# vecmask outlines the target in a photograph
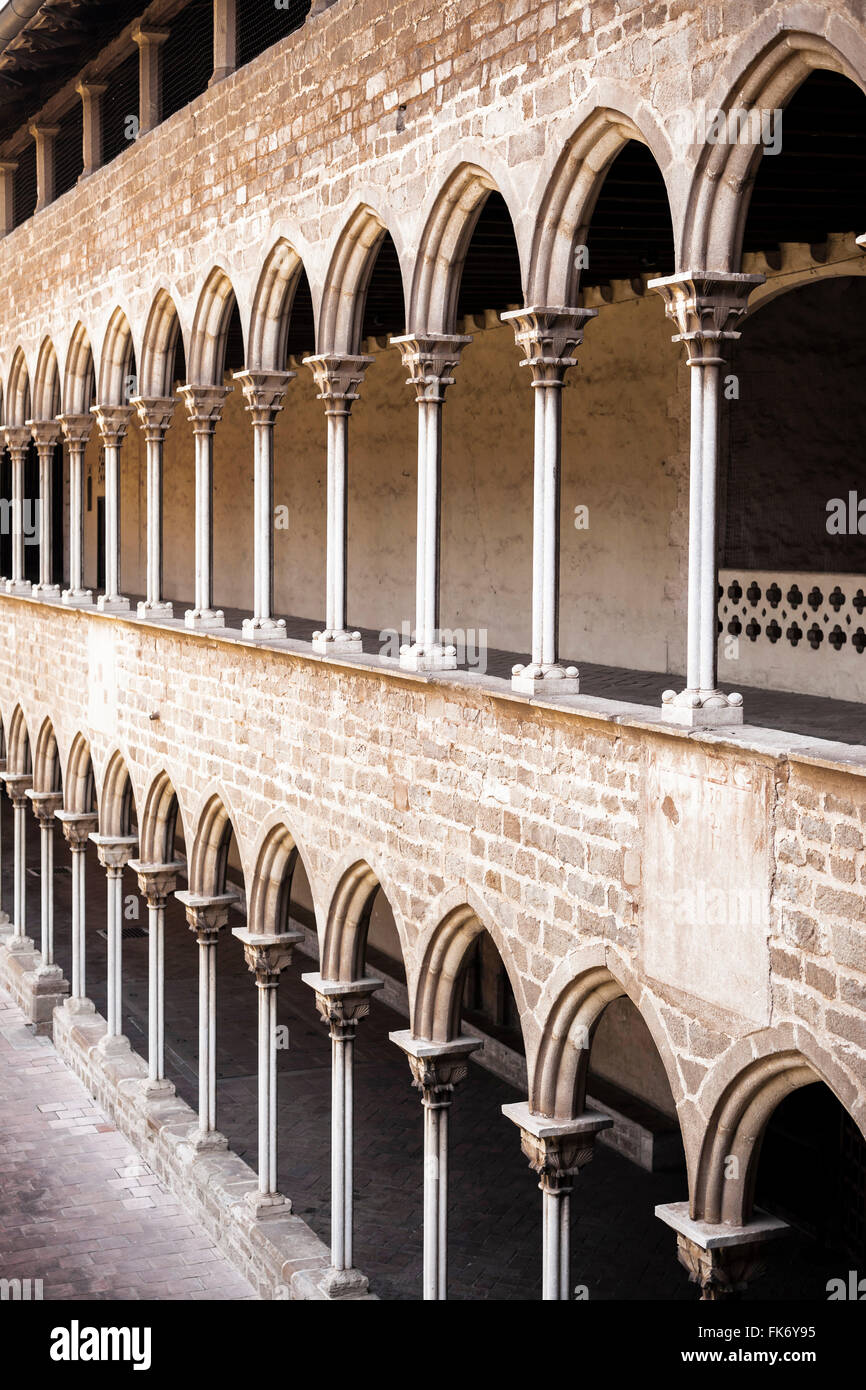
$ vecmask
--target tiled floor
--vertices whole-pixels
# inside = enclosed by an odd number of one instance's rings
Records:
[[[473,1065],[452,1107],[450,1207],[450,1296],[455,1299],[536,1299],[540,1288],[541,1197],[519,1148],[517,1129],[501,1115],[501,1105],[522,1096],[484,1070]],[[356,1048],[356,1264],[370,1276],[373,1290],[385,1299],[416,1299],[420,1292],[422,1113],[404,1056],[388,1041],[388,1031],[406,1026],[403,1018],[375,1001],[369,1018],[360,1023]],[[587,1286],[591,1299],[691,1299],[695,1295],[676,1259],[674,1235],[652,1214],[656,1204],[686,1197],[685,1173],[648,1174],[604,1147],[577,1180],[573,1201],[573,1281]],[[279,1182],[297,1211],[325,1241],[329,1234],[329,1142],[330,1042],[300,975],[312,963],[300,954],[279,987],[279,1021],[289,1028],[290,1047],[279,1055]],[[235,1150],[256,1167],[256,990],[238,943],[225,932],[218,948],[218,1123]],[[167,1070],[182,1096],[196,1107],[197,949],[179,904],[171,900],[167,915]],[[795,1241],[754,1290],[752,1297],[825,1298],[826,1278],[839,1271]],[[124,940],[124,1028],[138,1052],[147,1050],[147,936]],[[105,876],[93,854],[88,854],[88,992],[102,1014],[105,1008]],[[57,956],[69,974],[69,851],[60,838],[56,845]],[[28,931],[38,940],[38,880],[28,874]],[[28,834],[29,866],[38,868],[36,830]],[[123,888],[128,900],[137,900],[135,877],[127,873]],[[45,1198],[49,1206],[64,1203],[62,1182]],[[9,802],[3,797],[4,839],[9,846]],[[4,867],[4,902],[11,894],[8,853]],[[51,1055],[40,1041],[37,1057]],[[65,1100],[65,1091],[44,1098]]]
[[[77,1078],[64,1066],[49,1040],[33,1036],[19,1010],[0,989],[0,1279],[41,1280],[44,1300],[81,1299],[98,1300],[247,1299],[255,1297],[252,1288],[215,1248],[209,1237],[173,1198],[131,1146],[106,1119]]]

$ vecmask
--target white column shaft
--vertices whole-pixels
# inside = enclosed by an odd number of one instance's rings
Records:
[[[53,545],[53,447],[39,449],[39,504],[38,513],[40,569],[39,583],[42,588],[52,585]]]
[[[346,1153],[345,1130],[345,1070],[346,1062],[345,1043],[343,1039],[332,1037],[332,1096],[331,1141],[331,1258],[333,1267],[341,1271],[348,1268],[345,1244],[346,1226],[346,1215],[345,1211],[346,1191],[345,1157]]]
[[[70,581],[70,591],[74,594],[84,591],[84,467],[85,443],[77,441],[69,441],[70,514],[69,549]]]
[[[416,514],[416,608],[415,641],[420,644],[426,642],[425,626],[427,609],[426,592],[428,571],[427,560],[428,533],[427,528],[428,494],[428,403],[421,399],[418,403],[418,468]]]
[[[690,367],[690,455],[689,522],[688,602],[687,663],[687,688],[698,690],[701,685],[701,571],[702,523],[703,391],[703,366],[695,365]]]
[[[106,443],[104,447],[105,451],[105,595],[108,600],[116,600],[120,595],[120,445]]]
[[[72,971],[71,994],[74,999],[81,999],[85,997],[86,982],[85,973],[86,951],[85,928],[85,848],[73,846],[71,851],[72,857]]]
[[[274,426],[272,421],[259,421],[253,425],[254,439],[254,618],[269,619],[273,617],[273,580],[274,558],[273,517],[273,470]]]
[[[149,905],[148,912],[149,935],[148,946],[148,1077],[151,1082],[164,1080],[164,945],[165,909],[163,905]]]
[[[442,400],[429,400],[421,410],[426,417],[426,432],[424,491],[424,560],[422,632],[418,639],[426,648],[439,641],[438,624],[439,588],[442,433]]]
[[[16,937],[26,937],[26,830],[27,822],[25,805],[14,805],[13,811],[14,823],[14,903],[13,917]]]
[[[703,385],[701,500],[700,601],[700,685],[703,690],[714,690],[716,686],[717,651],[717,625],[716,512],[719,394],[720,374],[718,365],[708,364],[702,368]]]
[[[213,605],[213,534],[212,511],[213,469],[213,430],[198,430],[195,435],[196,480],[195,509],[195,608],[202,613],[210,611]]]
[[[108,1037],[119,1037],[122,1033],[122,870],[108,867],[107,872],[107,1011]]]
[[[40,947],[43,965],[54,965],[54,933],[53,928],[54,906],[54,887],[53,883],[54,863],[54,844],[51,823],[40,823],[41,872],[40,877],[41,899],[41,932]]]
[[[542,395],[544,414],[543,474],[542,607],[542,634],[541,639],[542,665],[555,665],[558,655],[559,519],[561,432],[561,389],[558,383],[535,388]]]
[[[24,464],[25,456],[23,451],[15,449],[12,453],[12,579],[14,584],[23,581],[25,568],[24,554],[23,502],[24,498]]]
[[[162,602],[163,536],[162,504],[163,500],[163,440],[151,438],[146,441],[147,463],[147,553],[146,598],[148,604],[157,605]]]

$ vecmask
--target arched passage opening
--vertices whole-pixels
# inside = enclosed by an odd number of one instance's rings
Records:
[[[768,281],[752,295],[752,308],[728,354],[720,475],[719,667],[722,678],[768,691],[791,692],[862,704],[866,693],[862,656],[866,644],[861,604],[866,590],[866,522],[861,515],[861,486],[855,461],[863,429],[862,377],[866,351],[862,322],[866,305],[866,262],[854,239],[866,219],[866,93],[837,72],[817,71],[806,77],[778,117],[778,148],[758,152],[740,214],[744,269],[765,273]],[[784,703],[756,693],[751,698],[755,722],[806,730]],[[866,735],[862,709],[851,703],[839,727],[841,739],[861,743]]]
[[[39,470],[38,455],[27,422],[33,418],[33,398],[30,376],[24,351],[19,347],[14,353],[8,377],[5,404],[5,429],[2,440],[4,447],[0,464],[0,504],[2,508],[2,526],[0,530],[2,573],[8,578],[18,578],[28,584],[37,582],[39,577]],[[21,493],[21,512],[23,536],[23,567],[20,575],[14,575],[13,504],[15,481],[16,459],[20,459],[18,476]]]

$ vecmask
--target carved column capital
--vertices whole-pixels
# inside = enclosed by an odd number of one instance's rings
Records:
[[[31,420],[26,422],[41,458],[44,452],[52,451],[62,440],[62,430],[57,420]]]
[[[254,425],[273,424],[276,415],[282,408],[286,392],[291,381],[296,377],[297,373],[285,371],[248,370],[233,373],[233,379],[240,383],[246,404],[246,409],[250,414]]]
[[[93,426],[93,419],[91,415],[66,414],[56,417],[66,440],[69,445],[86,446],[91,434]]]
[[[107,836],[92,832],[89,838],[95,844],[101,866],[109,871],[121,871],[129,862],[135,853],[138,845],[138,836]]]
[[[257,984],[263,986],[277,985],[280,972],[291,964],[294,945],[303,939],[303,933],[299,931],[271,934],[257,933],[245,928],[235,928],[232,933],[243,945],[248,969],[256,975]]]
[[[27,805],[27,792],[32,786],[32,774],[20,774],[4,772],[2,778],[11,801],[16,809]]]
[[[399,348],[403,364],[409,374],[407,384],[415,388],[416,401],[420,404],[426,401],[441,402],[444,398],[445,389],[454,382],[454,375],[464,347],[472,341],[471,336],[431,333],[424,335],[409,334],[389,339],[392,346]]]
[[[527,365],[531,373],[533,386],[562,387],[566,370],[576,363],[575,352],[582,342],[586,324],[597,315],[598,310],[563,307],[528,306],[500,314],[502,322],[511,323],[517,345],[525,355],[522,365]]]
[[[30,445],[32,437],[30,427],[25,426],[7,426],[4,430],[6,445],[13,459],[23,459]]]
[[[130,404],[135,410],[146,441],[161,443],[172,421],[176,403],[174,397],[145,397],[137,396],[130,399]]]
[[[315,383],[319,393],[318,398],[326,403],[326,414],[348,414],[354,401],[359,398],[360,390],[367,368],[375,360],[370,356],[327,354],[321,354],[303,358],[304,364],[313,372]]]
[[[719,365],[725,361],[720,352],[723,342],[740,338],[735,325],[746,312],[750,293],[766,280],[764,275],[694,270],[648,281],[648,287],[656,289],[664,301],[666,315],[677,328],[672,341],[686,343],[689,365]]]
[[[232,388],[223,386],[187,384],[179,387],[179,392],[184,402],[194,433],[207,435],[212,434],[222,415],[225,400]]]
[[[480,1039],[465,1036],[446,1042],[431,1042],[414,1037],[410,1030],[390,1033],[390,1039],[407,1054],[415,1088],[421,1091],[423,1104],[429,1108],[442,1108],[451,1104],[455,1087],[468,1074],[468,1057],[483,1044]]]
[[[119,447],[125,438],[132,413],[132,407],[128,405],[95,405],[90,408],[96,420],[105,447]]]
[[[176,898],[185,908],[188,926],[196,934],[199,944],[206,945],[215,944],[218,939],[219,931],[227,925],[229,910],[237,900],[237,895],[233,893],[210,896],[184,891],[175,894]]]
[[[690,1217],[688,1201],[657,1206],[654,1211],[657,1217],[676,1231],[678,1260],[688,1272],[690,1281],[699,1284],[701,1301],[713,1301],[736,1297],[747,1287],[748,1282],[762,1273],[765,1266],[767,1242],[785,1236],[790,1229],[787,1223],[756,1208],[751,1221],[741,1226],[697,1220]]]
[[[42,828],[51,826],[56,812],[62,808],[63,800],[63,792],[38,792],[31,788],[25,793],[31,804],[34,815]]]
[[[140,893],[145,897],[149,909],[164,907],[168,896],[175,891],[178,876],[184,867],[183,862],[179,860],[166,863],[148,863],[135,859],[130,859],[128,867],[137,875]]]
[[[61,824],[65,838],[73,851],[83,851],[86,847],[91,835],[96,829],[98,822],[98,817],[96,813],[83,813],[59,810],[55,813],[55,817]]]
[[[349,982],[327,980],[317,973],[309,973],[302,976],[302,980],[314,990],[316,1006],[322,1020],[329,1028],[331,1039],[338,1041],[347,1041],[355,1036],[357,1023],[370,1012],[370,1001],[372,994],[383,987],[384,982],[371,976]]]
[[[502,1112],[519,1127],[522,1151],[528,1160],[530,1168],[538,1175],[540,1190],[553,1193],[563,1193],[571,1190],[571,1179],[593,1156],[596,1134],[613,1126],[610,1116],[595,1112],[587,1112],[575,1118],[561,1121],[534,1114],[526,1102],[503,1105]]]

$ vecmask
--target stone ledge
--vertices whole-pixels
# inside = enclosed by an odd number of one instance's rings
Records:
[[[42,960],[40,952],[35,949],[22,952],[10,951],[7,947],[9,934],[0,939],[0,983],[21,1010],[37,1035],[50,1036],[52,1029],[52,1019],[55,1008],[63,1003],[69,992],[69,984],[58,969],[56,975],[40,976]]]
[[[55,1047],[63,1060],[80,1079],[105,1112],[181,1204],[200,1222],[222,1254],[248,1279],[263,1300],[328,1300],[318,1284],[331,1262],[328,1248],[301,1218],[290,1213],[259,1222],[244,1197],[257,1189],[257,1174],[232,1150],[198,1155],[188,1143],[188,1134],[196,1125],[196,1113],[177,1095],[148,1099],[141,1089],[147,1075],[146,1063],[133,1051],[120,1058],[106,1058],[96,1048],[108,1025],[99,1014],[73,1013],[63,1006],[55,1010],[53,1022]],[[377,1301],[374,1294],[355,1295],[351,1301]]]

